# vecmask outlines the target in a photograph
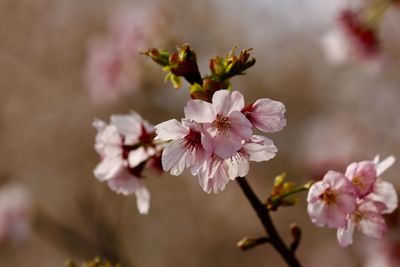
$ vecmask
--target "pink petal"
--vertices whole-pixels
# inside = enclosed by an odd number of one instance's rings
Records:
[[[125,144],[136,144],[142,132],[142,118],[136,113],[130,113],[132,114],[124,115],[112,115],[110,120],[112,125],[115,125],[117,128],[119,133],[123,135],[125,138]]]
[[[94,174],[97,179],[102,182],[113,178],[119,174],[122,170],[124,168],[123,165],[123,160],[120,158],[105,158],[98,164],[94,170]]]
[[[209,193],[213,192],[214,193],[218,193],[224,190],[226,185],[229,181],[229,178],[227,173],[226,168],[224,168],[223,164],[217,164],[217,167],[213,168],[214,170],[213,175],[211,176],[209,175],[210,173],[206,171],[199,173],[198,177],[199,179],[199,183],[205,192]]]
[[[231,133],[229,133],[225,135],[217,135],[216,137],[210,138],[209,136],[205,135],[202,139],[202,143],[205,148],[206,149],[211,153],[215,153],[218,156],[223,159],[226,159],[231,157],[236,154],[238,150],[242,147],[242,142],[240,137]],[[208,150],[209,148],[211,151]]]
[[[129,152],[128,159],[129,167],[134,168],[144,161],[148,159],[150,155],[147,153],[146,149],[142,146],[138,148]]]
[[[200,123],[211,123],[215,120],[216,116],[214,109],[211,103],[206,102],[201,100],[189,100],[186,105],[184,109],[185,116],[186,118],[194,121]]]
[[[231,124],[231,132],[240,137],[241,139],[246,140],[250,139],[251,136],[253,132],[252,129],[252,125],[250,121],[246,118],[244,114],[238,111],[232,111],[229,117],[229,120]]]
[[[217,114],[221,115],[223,117],[228,117],[231,112],[236,111],[240,111],[243,109],[244,105],[244,98],[242,94],[240,92],[236,91],[231,92],[228,90],[220,90],[216,92],[215,92],[212,99],[212,105]]]
[[[129,173],[128,170],[125,169],[122,171],[116,176],[112,179],[108,180],[108,185],[112,191],[113,191],[119,194],[126,196],[133,194],[138,186],[139,186],[139,178],[136,177]]]
[[[348,219],[347,225],[344,227],[342,227],[338,228],[337,233],[337,238],[340,246],[342,247],[346,247],[352,244],[353,242],[353,237],[355,226],[354,220]]]
[[[361,232],[367,236],[379,239],[382,238],[383,234],[387,231],[387,229],[385,221],[381,215],[377,213],[371,213],[373,212],[369,213],[364,213],[362,217],[362,218],[358,224],[358,227]]]
[[[277,149],[274,145],[272,140],[269,139],[263,136],[255,135],[253,135],[250,140],[243,145],[242,150],[248,155],[248,159],[251,161],[261,162],[262,161],[267,161],[273,158],[276,154],[278,150]]]
[[[392,183],[379,179],[375,185],[372,193],[367,196],[368,199],[373,201],[382,203],[384,204],[386,208],[382,211],[383,214],[387,214],[391,213],[397,208],[398,204],[398,198],[396,190]]]
[[[352,182],[356,190],[359,197],[363,197],[371,192],[375,183],[377,179],[375,163],[371,161],[364,161],[360,162],[353,163],[348,166],[346,170],[345,176]]]
[[[165,148],[162,155],[162,164],[165,171],[170,171],[171,175],[177,176],[181,174],[183,171],[187,163],[187,158],[188,152],[185,147],[182,141],[183,140],[176,140],[171,142],[165,147]]]
[[[185,137],[189,132],[188,128],[183,126],[180,122],[175,119],[171,119],[171,120],[166,121],[159,124],[155,126],[156,134],[155,140],[167,141],[170,140],[181,139]]]
[[[280,102],[271,100],[272,99],[264,98],[256,101],[252,106],[251,112],[250,112],[248,117],[255,127],[261,131],[269,133],[281,131],[286,125],[286,120],[284,114],[286,110],[284,105]]]

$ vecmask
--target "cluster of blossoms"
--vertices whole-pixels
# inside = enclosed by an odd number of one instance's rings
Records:
[[[24,240],[30,236],[30,223],[32,215],[32,202],[29,194],[24,187],[13,184],[4,186],[0,190],[0,245],[1,245],[9,241],[14,242],[19,242]]]
[[[328,60],[334,64],[341,64],[350,61],[369,63],[368,65],[376,66],[381,62],[383,51],[382,53],[381,44],[379,37],[379,27],[386,10],[390,5],[392,1],[382,0],[374,1],[362,1],[360,6],[356,8],[345,8],[339,12],[335,29],[323,36],[322,41],[323,48]]]
[[[163,146],[154,142],[154,127],[134,112],[127,115],[112,115],[110,121],[110,125],[98,119],[94,121],[93,125],[97,130],[95,148],[101,158],[101,161],[94,170],[94,174],[99,181],[106,182],[111,189],[117,193],[125,195],[135,194],[137,199],[137,205],[138,209],[141,214],[146,214],[149,209],[150,196],[148,191],[142,181],[143,176],[142,174],[145,168],[151,168],[156,170],[160,170],[160,154]]]
[[[370,237],[377,238],[381,238],[387,229],[385,221],[382,215],[391,213],[397,208],[398,202],[396,190],[392,184],[382,179],[381,174],[394,164],[395,159],[391,156],[380,162],[378,156],[372,161],[365,161],[352,163],[347,168],[345,173],[330,171],[324,176],[322,180],[312,185],[308,194],[308,212],[313,223],[320,227],[325,226],[332,228],[337,228],[337,237],[340,244],[343,248],[353,243],[353,233],[356,228],[364,234]]]
[[[156,125],[156,140],[171,142],[165,147],[162,156],[162,165],[165,171],[169,171],[173,175],[180,175],[186,167],[190,169],[191,173],[198,176],[199,182],[204,191],[208,193],[212,192],[217,193],[223,190],[230,180],[247,175],[249,168],[249,161],[267,161],[275,156],[277,149],[271,140],[263,136],[253,134],[253,127],[267,133],[281,131],[286,124],[284,116],[285,108],[282,103],[265,98],[261,99],[246,107],[243,96],[239,91],[219,90],[213,94],[211,103],[198,99],[189,100],[184,110],[185,116],[181,121],[174,119]]]
[[[144,49],[151,44],[163,42],[160,39],[161,33],[166,29],[167,21],[165,14],[158,8],[145,8],[117,10],[110,20],[108,27],[108,34],[91,40],[88,50],[88,56],[86,66],[85,82],[93,101],[99,103],[115,101],[117,98],[135,90],[140,86],[142,80],[143,70],[140,59],[140,49]]]

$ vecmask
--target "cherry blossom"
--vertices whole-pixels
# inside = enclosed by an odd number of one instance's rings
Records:
[[[143,8],[129,9],[131,8],[117,9],[112,15],[109,22],[108,31],[104,36],[98,36],[89,41],[88,54],[86,65],[85,81],[91,97],[95,103],[113,102],[126,93],[137,90],[140,86],[143,74],[143,69],[141,60],[140,50],[159,42],[160,33],[165,27],[166,23],[165,14],[155,7]]]
[[[244,143],[241,149],[233,156],[227,159],[223,159],[214,154],[207,163],[206,167],[201,170],[198,175],[199,183],[205,192],[209,193],[211,192],[218,193],[225,189],[226,184],[231,180],[233,180],[238,177],[243,177],[247,175],[249,170],[249,161],[257,161],[255,162],[267,161],[271,159],[275,156],[277,149],[271,140],[263,136],[253,135],[248,141]]]
[[[182,123],[174,119],[156,125],[155,127],[157,135],[154,140],[167,141],[171,141],[165,148],[162,155],[162,163],[164,171],[169,171],[173,175],[180,175],[185,168],[190,168],[193,175],[197,175],[199,171],[205,167],[206,161],[210,158],[211,154],[204,150],[201,141],[201,126],[197,123],[186,120],[182,120]]]
[[[347,222],[346,226],[338,228],[337,236],[340,246],[345,247],[353,243],[353,234],[355,229],[357,229],[361,232],[367,236],[379,239],[383,236],[387,229],[385,221],[381,214],[382,214],[386,207],[383,203],[370,201],[370,200],[359,201],[361,202],[357,206],[356,210],[348,215]]]
[[[141,177],[141,173],[146,165],[146,161],[157,153],[157,147],[152,145],[152,136],[153,128],[148,122],[143,120],[137,113],[132,112],[130,115],[115,115],[111,116],[111,123],[108,125],[103,121],[96,119],[93,124],[97,131],[95,147],[101,158],[101,161],[94,170],[94,174],[97,179],[102,182],[107,182],[110,189],[125,196],[135,194],[137,199],[137,204],[139,212],[143,214],[147,213],[149,208],[150,195],[143,183]]]
[[[375,62],[379,61],[381,55],[380,44],[377,34],[376,29],[370,26],[360,18],[358,13],[348,9],[344,9],[340,14],[336,28],[322,37],[322,42],[323,48],[329,61],[334,64],[342,64],[349,60]]]
[[[355,210],[356,204],[356,196],[354,187],[345,176],[341,173],[333,171],[329,171],[322,180],[312,185],[309,191],[307,199],[308,205],[308,212],[313,223],[320,227],[327,226],[332,228],[343,227],[346,223],[346,219],[347,215]]]
[[[271,133],[280,131],[284,128],[286,124],[286,120],[284,116],[286,109],[283,103],[266,98],[262,98],[257,100],[256,102],[244,108],[242,112],[246,115],[247,119],[258,129],[262,131],[267,133]]]
[[[28,238],[30,234],[32,211],[32,201],[29,192],[27,192],[26,188],[16,184],[9,184],[0,188],[0,245],[8,241],[15,242],[19,242]]]
[[[220,90],[214,93],[211,103],[201,100],[189,100],[184,110],[186,118],[194,121],[203,124],[203,133],[201,137],[201,141],[206,151],[216,154],[220,158],[225,159],[234,155],[242,146],[242,141],[248,140],[252,134],[252,124],[241,111],[244,107],[244,96],[238,91],[231,92],[228,90]]]

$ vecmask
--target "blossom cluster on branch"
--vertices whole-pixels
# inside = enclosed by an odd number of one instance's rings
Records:
[[[332,228],[337,228],[337,237],[340,245],[345,247],[353,243],[353,233],[356,228],[367,236],[375,238],[381,238],[387,229],[385,221],[382,215],[392,213],[397,207],[398,203],[398,199],[396,191],[393,185],[389,182],[383,180],[381,176],[396,160],[391,156],[380,162],[378,155],[374,161],[365,161],[352,163],[347,168],[345,173],[330,171],[325,175],[321,181],[317,182],[311,186],[307,199],[308,203],[308,212],[314,224],[320,227],[325,226]]]

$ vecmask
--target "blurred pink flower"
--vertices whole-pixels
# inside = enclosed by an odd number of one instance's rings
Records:
[[[350,61],[354,61],[374,63],[379,63],[381,56],[380,43],[377,34],[376,29],[368,25],[365,21],[361,20],[358,12],[355,12],[349,9],[345,9],[340,13],[337,25],[335,29],[323,36],[322,41],[322,45],[328,60],[334,64],[341,64]]]
[[[325,226],[333,228],[341,227],[346,225],[346,219],[347,215],[355,210],[356,204],[356,197],[354,188],[347,178],[339,172],[329,171],[322,180],[313,184],[309,191],[307,199],[308,205],[307,209],[313,223],[320,227]]]
[[[138,211],[142,214],[148,213],[150,196],[141,179],[141,175],[146,163],[149,159],[157,154],[157,147],[151,145],[152,140],[153,128],[148,122],[144,120],[136,113],[133,112],[128,115],[115,115],[111,116],[111,123],[108,125],[103,121],[96,119],[93,124],[97,131],[95,147],[101,158],[101,161],[94,170],[94,174],[97,179],[102,182],[107,182],[109,187],[118,194],[128,195],[135,194],[137,199]]]
[[[284,116],[286,109],[283,103],[266,98],[262,98],[257,100],[256,102],[244,108],[242,112],[246,115],[247,119],[258,129],[264,132],[269,133],[277,132],[282,130],[286,125],[286,120]]]
[[[104,36],[94,38],[89,44],[85,78],[86,85],[93,101],[98,103],[114,101],[124,94],[137,90],[141,83],[142,77],[144,73],[142,57],[139,52],[160,42],[163,31],[166,27],[167,22],[164,13],[154,7],[150,8],[126,9],[116,11],[111,18],[108,27],[108,33]]]
[[[203,124],[203,133],[201,141],[205,149],[210,153],[214,153],[220,158],[225,159],[234,155],[242,146],[242,140],[246,140],[250,138],[252,134],[252,125],[250,122],[241,111],[244,107],[244,96],[238,91],[231,92],[228,90],[220,90],[214,93],[211,103],[200,100],[189,100],[184,110],[186,118]]]
[[[25,240],[30,236],[32,211],[32,201],[29,192],[22,186],[14,184],[10,184],[0,188],[0,245],[8,241],[15,242],[19,242]]]

